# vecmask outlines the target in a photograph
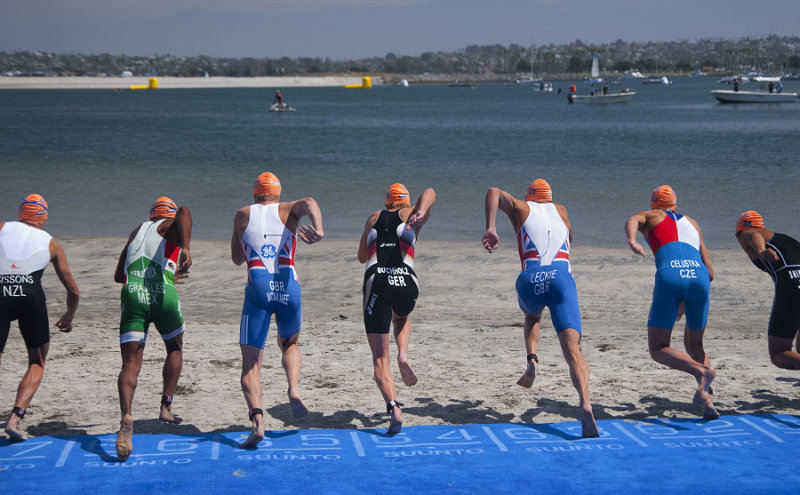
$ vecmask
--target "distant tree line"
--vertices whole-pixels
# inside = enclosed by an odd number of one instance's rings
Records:
[[[539,75],[588,73],[593,55],[597,54],[605,72],[622,72],[633,69],[649,72],[688,72],[702,67],[733,72],[752,68],[774,72],[800,72],[800,38],[771,35],[765,37],[719,38],[665,42],[629,42],[618,40],[612,43],[594,44],[579,40],[563,45],[474,45],[452,52],[426,52],[416,56],[389,53],[384,56],[353,60],[305,57],[257,58],[231,58],[163,55],[137,56],[102,54],[62,54],[43,52],[0,52],[0,75],[57,76],[87,76],[132,74],[138,76],[157,75],[183,77],[221,76],[238,77],[356,73],[417,74],[479,74],[501,78],[532,71]]]

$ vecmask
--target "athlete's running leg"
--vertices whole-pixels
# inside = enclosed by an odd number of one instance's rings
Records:
[[[297,344],[299,335],[299,331],[287,339],[282,338],[278,335],[278,343],[282,352],[282,365],[286,374],[289,387],[288,390],[288,396],[294,417],[298,419],[308,415],[308,410],[302,400],[299,390],[299,384],[302,356]]]
[[[239,445],[242,448],[255,448],[264,439],[264,423],[263,414],[253,414],[253,410],[262,410],[262,402],[263,388],[260,380],[260,376],[263,354],[263,349],[257,347],[246,345],[240,345],[243,365],[241,379],[241,384],[252,422],[252,432],[245,442]]]
[[[121,413],[121,426],[117,436],[116,447],[118,460],[123,461],[127,460],[132,450],[132,435],[133,431],[132,402],[143,358],[144,342],[135,341],[121,344],[122,368],[118,378],[118,385]]]
[[[684,346],[688,354],[697,362],[705,366],[710,366],[710,359],[704,350],[703,343],[704,330],[697,331],[695,330],[691,330],[686,326],[684,336]]]
[[[706,366],[710,366],[710,359],[703,347],[703,342],[704,330],[698,331],[691,330],[687,327],[685,327],[684,338],[684,346],[688,354],[696,361]],[[712,389],[710,387],[706,390],[709,394],[713,394]],[[698,386],[702,378],[697,378]],[[682,308],[683,303],[681,303]]]
[[[715,419],[720,416],[713,404],[712,396],[708,392],[710,386],[716,375],[715,369],[694,359],[687,353],[670,347],[671,330],[652,327],[648,327],[648,344],[651,357],[657,362],[674,369],[688,373],[695,377],[698,387],[693,400],[695,405],[702,407],[704,419]],[[703,338],[701,334],[694,338]]]
[[[38,389],[41,383],[43,377],[46,358],[49,350],[49,343],[40,346],[28,349],[28,367],[18,387],[14,406],[23,409],[27,409],[35,393]],[[20,424],[22,418],[18,415],[12,412],[8,419],[5,429],[6,433],[12,441],[23,441],[28,438],[21,429]]]
[[[390,367],[389,344],[389,334],[368,333],[367,336],[372,354],[374,371],[374,378],[384,399],[387,404],[392,401],[396,401],[396,390],[393,376]],[[401,432],[402,424],[402,412],[399,406],[395,406],[392,410],[388,433],[393,434]]]
[[[587,362],[583,356],[580,344],[581,335],[576,329],[568,328],[558,334],[563,354],[569,368],[571,380],[579,395],[580,405],[581,410],[580,419],[582,426],[582,436],[586,438],[599,436],[599,432],[595,421],[589,396],[589,368]]]
[[[176,391],[178,381],[181,373],[183,361],[182,354],[182,333],[173,338],[165,341],[164,340],[167,354],[162,372],[163,382],[163,387],[162,396],[168,398],[168,403],[161,402],[159,419],[162,421],[178,424],[183,420],[171,411],[171,401]]]
[[[541,313],[538,315],[533,315],[525,314],[524,329],[524,337],[527,356],[538,354],[538,344],[540,336],[540,323]],[[531,387],[535,379],[538,366],[538,357],[527,360],[527,366],[526,370],[516,383],[521,386],[527,388]]]
[[[800,370],[800,335],[798,335],[798,340],[796,347],[797,352],[792,351],[792,339],[788,339],[774,336],[768,336],[768,347],[771,362],[776,366],[783,369],[796,370]]]
[[[409,363],[408,356],[408,348],[411,330],[411,324],[408,317],[401,317],[392,313],[392,321],[394,334],[398,349],[398,355],[397,359],[399,368],[404,384],[408,386],[414,386],[417,382],[417,378]]]

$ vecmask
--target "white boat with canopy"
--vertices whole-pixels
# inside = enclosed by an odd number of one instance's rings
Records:
[[[788,92],[749,91],[716,90],[712,90],[711,93],[720,103],[794,103],[798,102],[798,93]]]
[[[567,96],[569,104],[578,103],[607,104],[608,103],[621,103],[628,102],[636,93],[632,91],[628,91],[623,87],[620,92],[616,92],[612,93],[608,92],[608,82],[600,77],[599,64],[599,59],[597,55],[594,55],[592,63],[591,74],[591,78],[588,82],[590,86],[588,94],[577,94],[577,89],[575,85],[571,86]]]

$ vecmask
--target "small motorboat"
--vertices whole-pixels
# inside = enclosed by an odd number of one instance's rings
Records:
[[[798,100],[798,93],[790,92],[747,91],[717,90],[712,90],[711,93],[720,103],[796,103]]]
[[[649,84],[668,85],[672,82],[665,76],[649,76],[641,80],[641,84]]]
[[[586,103],[597,104],[625,103],[630,101],[636,93],[631,91],[626,92],[612,93],[601,93],[579,95],[573,92],[568,93],[567,97],[570,104]]]

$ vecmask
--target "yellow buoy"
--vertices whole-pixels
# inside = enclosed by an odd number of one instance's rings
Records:
[[[148,79],[148,85],[131,85],[128,89],[134,90],[138,90],[145,89],[154,90],[158,89],[158,81],[156,77],[152,77]]]
[[[346,85],[345,88],[350,89],[370,89],[372,86],[371,82],[371,78],[368,76],[364,76],[362,79],[362,84],[358,85]]]

